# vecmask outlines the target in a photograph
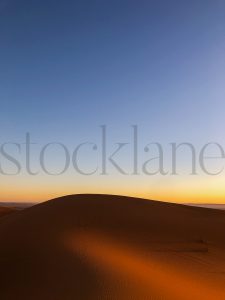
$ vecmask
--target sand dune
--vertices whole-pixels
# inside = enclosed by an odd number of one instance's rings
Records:
[[[211,209],[179,205],[118,196],[94,195],[79,195],[63,197],[46,202],[4,217],[0,220],[0,299],[65,300],[111,299],[126,300],[163,299],[167,300],[212,299],[225,299],[225,236],[223,231],[225,227],[225,212]]]
[[[16,210],[14,208],[2,207],[0,205],[0,218],[7,215],[15,212]]]
[[[14,209],[18,210],[22,210],[26,208],[30,207],[38,203],[28,202],[0,202],[0,207],[5,207]]]

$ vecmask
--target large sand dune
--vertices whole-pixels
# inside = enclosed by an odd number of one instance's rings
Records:
[[[4,217],[0,219],[0,300],[92,300],[99,299],[134,300],[155,299],[166,300],[213,299],[221,300],[225,299],[225,212],[211,209],[185,206],[118,196],[92,195],[79,195],[59,198],[15,213]]]

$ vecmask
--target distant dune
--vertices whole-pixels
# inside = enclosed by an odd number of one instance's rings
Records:
[[[0,218],[0,300],[98,300],[102,299],[129,300],[168,300],[180,300],[203,299],[220,300],[225,299],[225,212],[223,211],[118,196],[96,195],[77,195],[55,199]]]
[[[12,208],[4,207],[0,206],[0,218],[3,216],[5,216],[9,214],[14,213],[16,210]]]
[[[210,208],[212,209],[216,209],[225,210],[225,205],[223,204],[196,204],[192,203],[194,204],[190,203],[192,204],[186,204],[188,205],[200,207]]]
[[[17,209],[24,209],[32,206],[38,203],[26,202],[0,202],[0,207],[6,207],[15,209],[19,210]]]

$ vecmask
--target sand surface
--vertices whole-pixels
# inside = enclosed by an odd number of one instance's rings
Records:
[[[64,197],[53,200],[7,215],[0,217],[0,300],[7,300],[46,300],[90,300],[101,299],[136,300],[153,299],[167,300],[216,299],[221,300],[225,299],[225,211],[158,202],[118,196],[94,195],[78,195]],[[0,208],[0,216],[4,213]]]

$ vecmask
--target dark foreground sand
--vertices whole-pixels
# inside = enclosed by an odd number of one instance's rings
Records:
[[[79,195],[59,198],[0,218],[0,300],[93,300],[97,299],[134,300],[154,299],[167,300],[205,299],[218,300],[225,300],[225,212],[211,209],[185,206],[117,196],[93,195]]]

